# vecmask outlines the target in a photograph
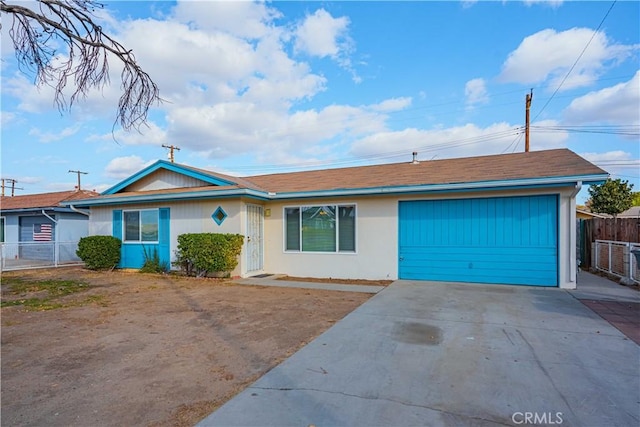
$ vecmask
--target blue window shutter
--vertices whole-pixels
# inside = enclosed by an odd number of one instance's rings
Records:
[[[170,208],[159,208],[159,234],[158,238],[159,242],[159,256],[161,261],[168,264],[170,261]]]
[[[112,220],[113,228],[112,233],[113,237],[116,237],[122,240],[122,210],[113,210],[113,222]]]

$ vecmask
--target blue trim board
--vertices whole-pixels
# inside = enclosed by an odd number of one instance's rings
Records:
[[[218,177],[201,172],[196,171],[190,168],[163,160],[159,160],[128,178],[115,185],[101,193],[103,195],[108,195],[115,194],[133,183],[150,174],[158,170],[163,169],[183,175],[204,181],[212,185],[222,186],[229,185],[235,185],[236,183],[222,179]]]

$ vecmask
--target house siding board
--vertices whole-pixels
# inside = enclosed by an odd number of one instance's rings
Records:
[[[89,222],[87,216],[79,214],[61,213],[55,215],[58,221],[57,228],[58,233],[56,237],[59,242],[77,242],[79,239],[88,235],[88,226]]]
[[[5,219],[5,242],[10,243],[14,243],[19,241],[19,234],[20,230],[19,225],[19,215],[8,214],[3,216]]]
[[[433,200],[401,202],[399,207],[400,235],[400,279],[434,280],[550,286],[557,286],[557,197],[553,195],[541,196],[455,200]],[[418,224],[424,223],[427,228],[423,232]],[[495,211],[495,216],[488,215]]]
[[[145,191],[180,188],[186,188],[206,186],[210,185],[210,184],[202,180],[186,175],[163,169],[160,169],[136,181],[124,189],[124,191]]]

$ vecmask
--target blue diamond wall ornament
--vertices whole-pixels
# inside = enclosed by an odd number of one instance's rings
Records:
[[[211,216],[213,220],[218,224],[216,225],[221,225],[223,222],[227,217],[228,216],[224,210],[219,206]]]

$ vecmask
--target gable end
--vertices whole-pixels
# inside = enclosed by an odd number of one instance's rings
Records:
[[[110,195],[126,191],[143,191],[207,186],[211,185],[216,186],[224,186],[235,185],[234,182],[177,164],[160,160],[103,192],[102,195]]]

